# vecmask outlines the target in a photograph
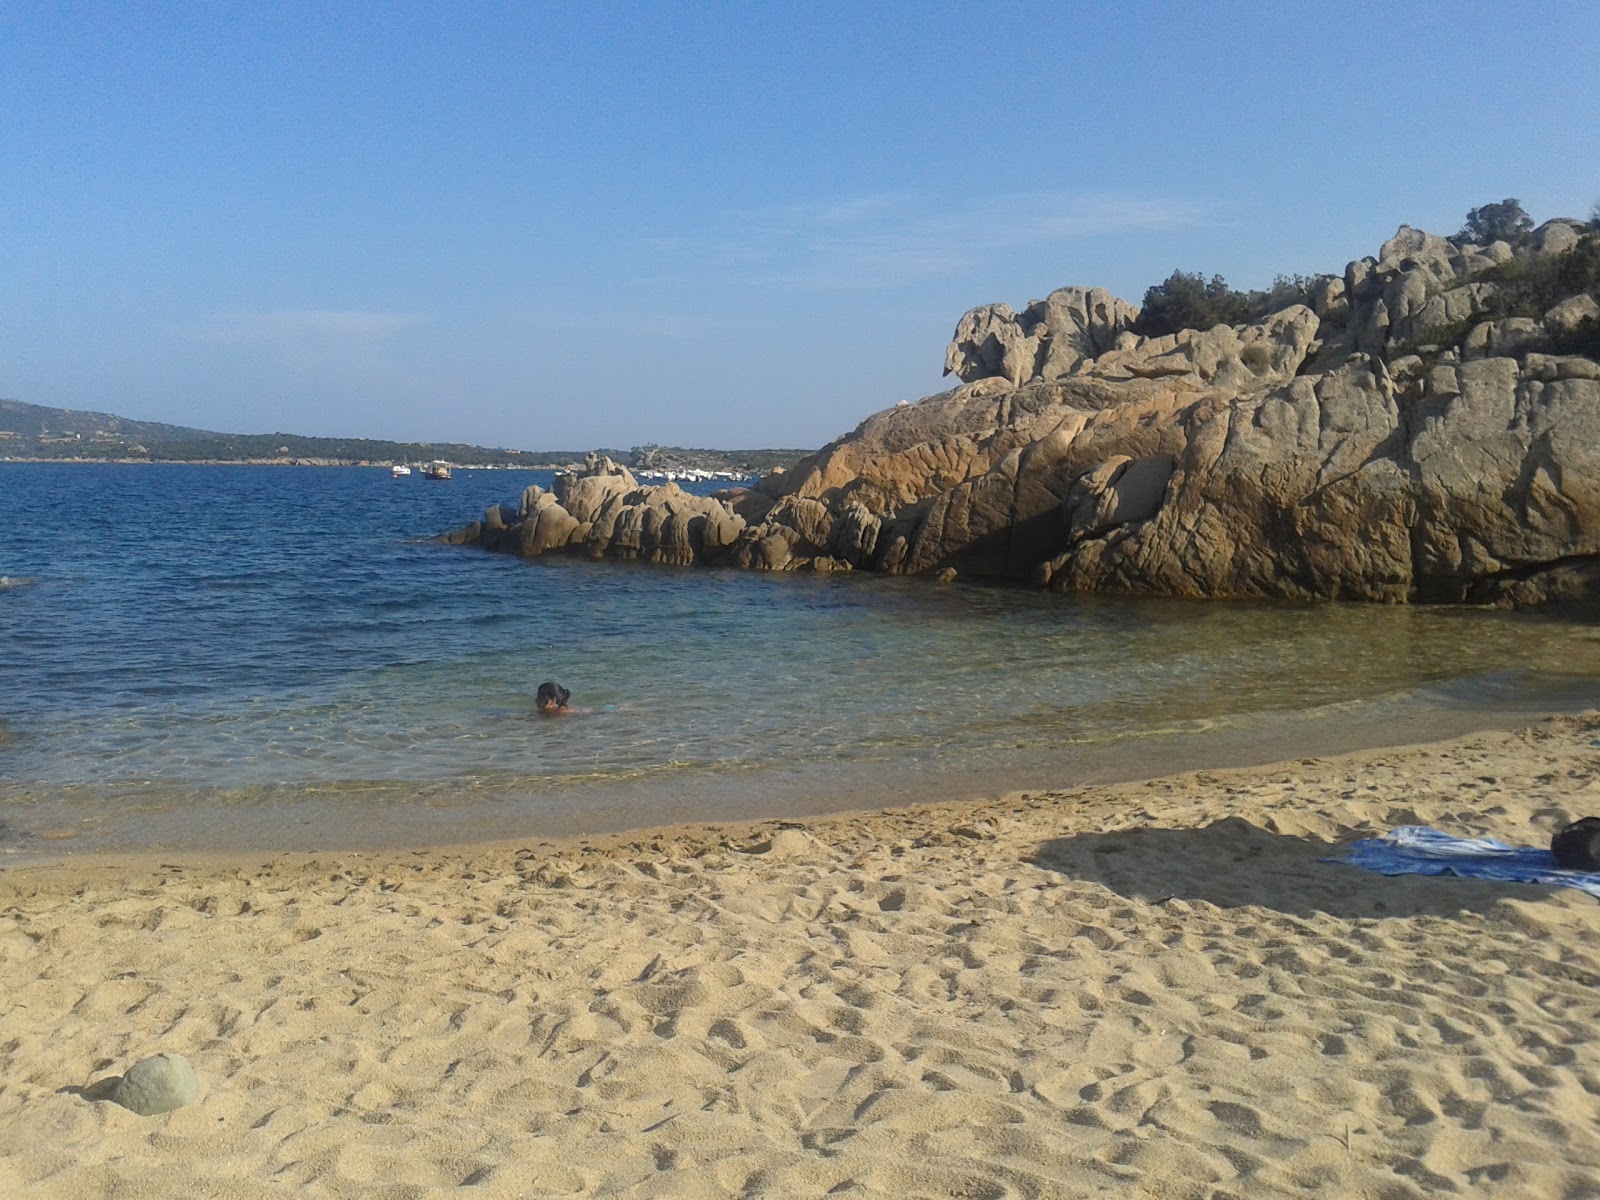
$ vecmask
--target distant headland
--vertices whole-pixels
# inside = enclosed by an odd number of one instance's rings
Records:
[[[1555,600],[1600,601],[1600,217],[1533,222],[1511,198],[1470,211],[1463,231],[1445,238],[1404,225],[1379,251],[1330,274],[1279,278],[1269,290],[1238,293],[1220,278],[1175,272],[1134,306],[1099,288],[1065,287],[1016,311],[1002,303],[975,308],[959,319],[944,362],[960,387],[871,415],[856,430],[750,488],[698,498],[671,486],[641,487],[625,465],[595,454],[582,469],[487,513],[448,539],[530,556],[552,552],[775,570],[844,570],[1030,581],[1058,591],[1117,591],[1197,597],[1266,597],[1523,605]]]
[[[558,470],[575,467],[584,460],[586,451],[493,448],[468,444],[400,442],[379,439],[315,437],[284,433],[232,434],[127,418],[105,413],[41,406],[0,398],[0,461],[33,461],[79,463],[127,462],[320,466],[386,465],[443,460],[462,467],[492,467]],[[749,478],[792,463],[812,451],[798,449],[715,450],[644,445],[627,450],[606,450],[611,457],[641,471],[730,473]]]

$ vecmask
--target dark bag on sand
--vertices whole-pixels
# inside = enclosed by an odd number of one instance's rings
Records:
[[[1564,869],[1587,871],[1600,871],[1600,817],[1585,817],[1562,828],[1553,836],[1551,849],[1558,865]]]

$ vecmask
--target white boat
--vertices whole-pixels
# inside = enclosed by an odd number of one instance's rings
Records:
[[[424,478],[432,480],[451,480],[451,465],[442,460],[435,460],[423,466],[422,473]]]
[[[392,476],[397,478],[412,475],[412,470],[410,466],[402,464],[394,464],[391,469]]]

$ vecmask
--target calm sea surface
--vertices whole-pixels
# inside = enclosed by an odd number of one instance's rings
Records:
[[[334,848],[594,831],[677,821],[792,814],[1135,776],[1438,736],[1600,702],[1600,631],[1590,625],[1477,611],[1059,597],[1023,590],[865,576],[820,577],[550,560],[532,563],[423,541],[550,477],[542,472],[459,471],[450,483],[391,478],[386,469],[0,464],[0,839],[0,852],[18,856],[161,847]],[[571,687],[580,714],[554,721],[533,716],[532,693],[548,677]]]

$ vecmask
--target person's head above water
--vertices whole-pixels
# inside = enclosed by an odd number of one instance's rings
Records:
[[[536,693],[535,702],[537,710],[544,714],[558,714],[568,711],[567,703],[570,697],[570,691],[553,681],[547,681],[540,685]]]

